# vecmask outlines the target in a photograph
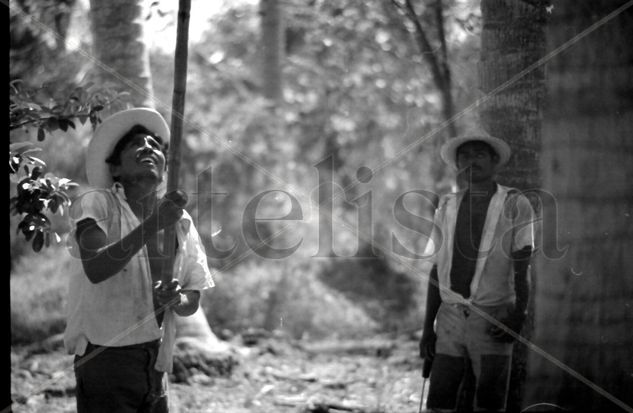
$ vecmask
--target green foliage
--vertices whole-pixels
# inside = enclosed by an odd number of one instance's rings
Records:
[[[356,303],[337,291],[328,287],[315,276],[321,270],[322,261],[312,261],[285,265],[273,262],[263,263],[247,263],[230,271],[214,274],[218,287],[205,291],[202,304],[210,324],[214,330],[228,329],[235,332],[242,332],[250,328],[265,328],[271,320],[274,329],[285,332],[293,338],[351,337],[377,333],[379,325],[360,308]]]
[[[69,179],[58,177],[50,173],[44,174],[45,163],[33,155],[40,148],[28,142],[9,143],[9,173],[11,182],[16,183],[16,194],[10,198],[10,212],[15,215],[20,215],[22,219],[17,226],[17,231],[22,233],[27,242],[31,242],[33,250],[38,252],[45,246],[50,246],[52,235],[59,237],[51,229],[50,219],[46,215],[46,211],[63,214],[71,202],[68,191],[77,185]],[[100,121],[99,112],[116,102],[125,98],[127,94],[117,93],[90,85],[74,88],[67,97],[58,101],[52,100],[45,101],[45,86],[36,90],[23,86],[21,81],[12,81],[10,85],[10,130],[24,129],[24,130],[37,129],[37,141],[43,141],[46,136],[57,130],[65,132],[76,127],[75,122],[83,124],[89,120],[94,129]]]
[[[423,62],[395,10],[378,2],[315,2],[308,5],[293,2],[285,5],[287,36],[283,79],[285,104],[273,109],[261,96],[261,81],[258,72],[258,9],[243,5],[213,19],[206,37],[198,44],[191,45],[186,121],[183,180],[186,186],[195,187],[202,171],[210,171],[208,179],[213,179],[213,191],[227,193],[226,197],[194,214],[201,218],[214,209],[214,223],[203,227],[202,231],[223,226],[219,238],[228,237],[240,241],[243,208],[254,195],[266,189],[284,189],[299,197],[306,213],[310,205],[306,195],[318,186],[314,165],[329,155],[334,156],[334,183],[347,189],[334,203],[334,215],[354,222],[355,208],[341,201],[355,198],[367,190],[381,190],[381,197],[376,196],[376,221],[389,221],[394,200],[404,191],[419,188],[432,188],[433,184],[425,172],[425,144],[417,151],[406,151],[399,161],[389,164],[370,183],[359,186],[354,174],[360,166],[376,167],[430,129],[441,119],[435,87],[421,66]],[[170,87],[169,57],[153,55],[152,64],[156,96],[162,101],[169,101]],[[303,228],[304,239],[315,238],[317,230],[313,223]],[[280,209],[280,205],[272,202],[262,206],[262,216]]]
[[[60,62],[64,68],[58,72],[62,77],[71,76],[80,68],[68,59],[68,55],[65,50],[65,42],[68,32],[73,8],[77,0],[16,0],[7,5],[10,15],[10,34],[9,38],[10,48],[9,52],[10,62],[10,79],[27,78],[31,81],[37,81],[33,79],[44,73],[49,77],[58,70]],[[41,65],[46,65],[46,70],[41,70]]]
[[[223,228],[213,243],[221,250],[237,246],[230,258],[210,259],[210,264],[228,274],[209,295],[207,317],[213,325],[241,329],[246,322],[263,327],[270,291],[290,290],[298,299],[279,297],[280,311],[289,307],[284,323],[296,335],[303,331],[336,331],[334,324],[324,327],[337,318],[320,294],[326,290],[343,309],[351,302],[364,312],[363,330],[372,323],[388,329],[402,329],[419,322],[419,304],[412,299],[408,277],[419,277],[423,270],[421,260],[402,261],[390,256],[362,263],[352,256],[371,242],[389,250],[394,234],[409,250],[420,252],[425,236],[400,226],[412,216],[394,218],[393,207],[398,196],[415,189],[433,190],[436,186],[429,175],[429,168],[437,154],[432,141],[418,141],[442,122],[439,92],[415,40],[414,30],[391,2],[338,0],[309,2],[285,2],[286,45],[282,79],[284,103],[274,107],[262,97],[258,8],[242,4],[212,18],[202,41],[191,45],[182,169],[183,186],[196,193],[188,207],[207,246],[211,239],[210,233]],[[271,189],[284,190],[298,198],[305,218],[277,237],[270,245],[289,246],[302,239],[301,249],[280,263],[261,259],[244,244],[245,206],[260,192]],[[335,165],[332,178],[335,187],[333,245],[340,258],[329,259],[326,266],[311,265],[304,275],[292,275],[291,280],[303,279],[305,290],[295,289],[280,276],[283,267],[321,260],[313,256],[319,247],[319,219],[315,219],[315,195],[318,184],[316,164],[331,155]],[[464,33],[456,18],[470,13],[471,5],[458,14],[446,11],[450,63],[459,63],[459,75],[454,78],[456,105],[458,109],[474,101],[476,68],[476,38]],[[151,56],[155,95],[162,103],[171,101],[172,56],[155,53]],[[368,236],[358,241],[358,206],[351,201],[371,192],[372,228],[359,228]],[[266,198],[258,210],[259,218],[283,216],[285,195]],[[421,197],[412,194],[405,199],[407,210],[416,216],[430,218],[432,206]],[[373,170],[373,179],[361,184],[355,174],[362,165]],[[260,222],[263,235],[275,234],[282,225],[278,222]],[[433,21],[432,7],[420,14],[426,20]],[[430,30],[432,45],[437,46],[436,30]],[[341,321],[340,326],[354,324]],[[406,222],[413,229],[415,222]]]
[[[43,246],[50,247],[50,239],[52,234],[50,221],[43,211],[48,210],[54,214],[58,212],[64,214],[64,208],[69,206],[71,202],[67,194],[68,189],[77,185],[66,178],[59,178],[49,174],[42,177],[42,161],[29,155],[34,149],[29,147],[22,143],[10,144],[10,173],[17,179],[16,173],[20,170],[24,170],[25,175],[17,184],[17,195],[10,198],[10,211],[14,214],[20,214],[22,219],[17,226],[17,231],[22,233],[27,241],[32,241],[32,247],[34,251],[39,252]]]
[[[15,262],[15,267],[11,274],[10,285],[11,307],[11,345],[32,343],[46,339],[52,335],[63,332],[65,324],[65,311],[68,276],[76,269],[76,259],[72,257],[59,244],[38,253],[31,251],[27,252]]]
[[[382,331],[399,331],[419,328],[422,321],[419,310],[422,306],[420,300],[423,287],[421,278],[397,272],[387,265],[385,258],[342,258],[334,262],[329,262],[319,273],[319,278],[322,282],[340,292],[352,302],[356,303],[374,320],[380,325]],[[370,251],[363,251],[366,256],[370,256]]]
[[[58,130],[65,132],[70,128],[75,129],[75,120],[84,125],[88,119],[95,129],[100,121],[98,113],[106,107],[111,105],[117,101],[126,99],[129,95],[128,91],[117,93],[107,89],[96,87],[92,84],[76,87],[66,96],[56,101],[51,99],[45,102],[46,97],[51,95],[48,90],[49,86],[43,86],[37,90],[23,86],[22,81],[18,80],[10,82],[10,131],[20,128],[37,128],[37,141],[43,141],[48,133]]]
[[[394,219],[393,207],[396,197],[410,190],[435,188],[428,171],[433,158],[438,157],[430,143],[418,140],[436,128],[442,120],[438,91],[415,41],[413,28],[390,1],[290,1],[284,3],[286,38],[283,78],[284,103],[275,108],[261,96],[259,16],[257,6],[240,3],[213,17],[202,40],[190,46],[180,185],[191,194],[188,208],[206,245],[220,227],[222,232],[213,239],[220,250],[239,244],[234,254],[224,259],[210,258],[209,263],[220,270],[217,287],[208,293],[204,305],[213,328],[241,329],[266,325],[266,315],[283,317],[283,326],[294,335],[371,330],[378,327],[402,328],[417,308],[406,289],[411,286],[405,278],[420,274],[421,260],[401,263],[387,255],[382,262],[358,263],[353,259],[320,259],[313,256],[319,245],[319,219],[315,219],[315,190],[319,184],[315,165],[329,155],[334,159],[335,200],[332,213],[336,220],[333,243],[338,254],[348,257],[370,243],[389,247],[394,233],[409,249],[419,252],[421,233],[402,228]],[[299,198],[305,218],[269,244],[273,246],[289,246],[302,239],[301,251],[282,261],[261,259],[246,246],[243,230],[245,205],[257,194],[269,189],[284,190]],[[37,70],[32,70],[31,60],[24,58],[32,83],[62,79],[71,92],[60,96],[44,91],[38,94],[58,103],[21,106],[31,129],[48,135],[61,122],[69,133],[82,120],[64,117],[64,108],[88,62],[81,53],[69,51],[58,60],[42,60]],[[478,37],[465,34],[459,19],[466,19],[476,6],[450,1],[441,3],[446,7],[448,46],[457,110],[474,101]],[[154,49],[151,65],[156,106],[168,112],[173,90],[173,56]],[[370,236],[360,241],[356,235],[358,207],[351,201],[371,191],[373,228],[360,228]],[[279,217],[287,203],[287,197],[274,195],[262,201],[257,217]],[[419,197],[409,196],[406,210],[420,217],[431,213]],[[373,179],[361,183],[355,175],[361,165],[372,169]],[[417,3],[423,23],[433,21],[432,7]],[[38,164],[31,151],[15,162],[30,161],[28,179]],[[279,222],[260,222],[264,235],[277,232]],[[59,112],[32,116],[42,106]],[[85,103],[93,88],[84,87],[80,95]],[[389,317],[401,317],[403,324],[389,325]],[[92,121],[88,107],[84,107],[83,122]],[[12,169],[26,175],[23,165]],[[437,46],[434,30],[430,41]],[[364,287],[354,292],[351,284]],[[209,199],[211,193],[225,193]],[[58,121],[44,119],[52,115]]]

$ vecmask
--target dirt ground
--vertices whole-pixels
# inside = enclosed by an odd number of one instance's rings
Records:
[[[422,387],[421,361],[417,356],[417,339],[412,336],[353,341],[330,340],[317,342],[295,341],[271,337],[249,346],[234,344],[237,364],[229,376],[211,377],[203,374],[193,375],[188,384],[170,382],[169,394],[172,413],[206,412],[229,413],[255,412],[294,413],[318,412],[395,413],[418,412]],[[65,354],[59,346],[49,349],[31,347],[12,348],[11,388],[14,412],[46,412],[51,413],[74,412],[74,378],[72,370],[72,357]]]

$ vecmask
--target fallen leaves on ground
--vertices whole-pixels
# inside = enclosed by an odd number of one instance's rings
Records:
[[[272,335],[246,344],[238,339],[232,344],[237,362],[228,375],[209,376],[202,370],[186,383],[170,382],[169,394],[171,413],[241,413],[245,412],[268,413],[336,413],[343,412],[366,413],[395,413],[418,412],[422,387],[421,361],[418,357],[416,338],[410,335],[393,338],[373,338],[369,340],[333,340],[313,342],[305,340],[293,340]],[[25,347],[12,349],[11,389],[13,400],[13,412],[75,412],[74,390],[75,386],[72,365],[72,357],[59,348],[36,351]]]

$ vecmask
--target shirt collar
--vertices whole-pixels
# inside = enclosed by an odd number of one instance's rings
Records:
[[[123,185],[119,182],[115,181],[111,187],[111,191],[122,199],[127,201],[127,199]]]

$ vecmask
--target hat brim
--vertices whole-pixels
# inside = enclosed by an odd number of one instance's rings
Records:
[[[166,121],[159,112],[150,108],[132,108],[116,113],[102,121],[95,131],[87,149],[86,160],[86,176],[89,184],[96,188],[110,188],[113,183],[109,165],[105,162],[112,152],[117,142],[135,125],[141,125],[162,138],[166,144],[170,139],[170,131]]]
[[[452,138],[450,139],[442,145],[440,153],[441,157],[446,164],[457,170],[456,159],[456,153],[458,148],[465,143],[473,141],[481,141],[490,145],[495,151],[499,157],[498,168],[504,165],[509,161],[511,154],[511,149],[507,143],[500,139],[489,135],[481,134],[473,134]]]

